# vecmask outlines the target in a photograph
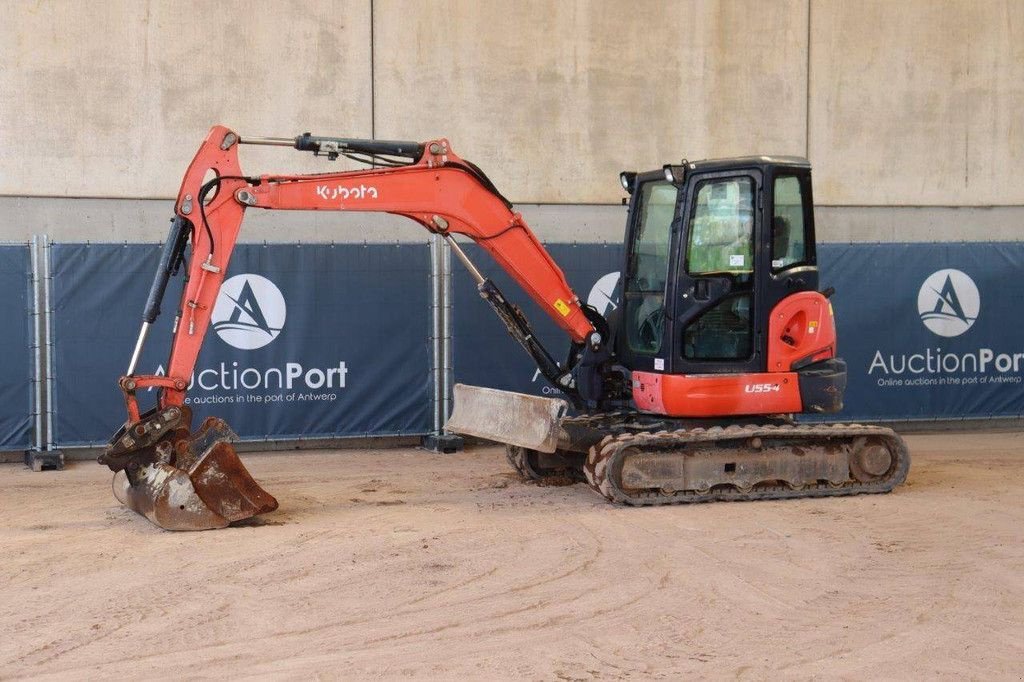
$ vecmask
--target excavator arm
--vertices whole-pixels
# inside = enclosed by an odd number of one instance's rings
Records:
[[[577,405],[600,398],[600,379],[595,368],[608,357],[605,323],[595,311],[582,305],[556,264],[522,218],[477,167],[457,156],[444,138],[423,143],[317,137],[307,134],[294,138],[244,138],[224,126],[213,127],[186,171],[175,205],[175,216],[143,314],[143,324],[126,374],[120,381],[129,417],[99,460],[116,472],[115,493],[126,504],[164,528],[214,528],[276,507],[276,502],[251,479],[228,443],[234,435],[223,421],[210,417],[195,434],[190,431],[191,413],[185,403],[186,391],[247,209],[385,212],[405,216],[446,239],[476,280],[478,288],[517,341],[531,354],[542,373]],[[561,367],[537,340],[523,314],[471,262],[453,238],[460,233],[481,246],[572,339],[568,367]],[[237,158],[240,144],[287,146],[332,158],[343,156],[373,163],[375,167],[362,170],[304,175],[268,174],[244,175]],[[148,332],[159,313],[170,276],[185,268],[186,282],[176,314],[175,330],[166,376],[140,375],[135,372]],[[137,401],[138,390],[159,388],[157,406],[143,413]],[[180,500],[172,499],[172,490],[187,489]]]
[[[122,387],[127,394],[129,417],[139,418],[132,394],[140,388],[161,387],[161,406],[183,404],[187,383],[192,372],[247,208],[302,210],[384,212],[408,217],[429,230],[446,238],[471,271],[486,298],[501,296],[468,260],[451,235],[462,234],[479,244],[577,344],[597,344],[593,313],[583,307],[559,268],[522,218],[476,167],[454,155],[445,139],[423,143],[347,140],[347,149],[376,154],[411,153],[418,157],[409,164],[353,171],[307,175],[243,175],[238,160],[238,146],[249,141],[219,125],[211,130],[186,172],[176,203],[176,217],[144,316],[143,328]],[[166,377],[134,375],[147,330],[160,312],[160,302],[170,274],[183,261],[185,242],[192,242],[191,259]],[[317,138],[307,134],[291,140],[253,138],[253,144],[277,143],[325,154],[334,154],[338,138]],[[537,346],[531,352],[548,378],[573,392],[565,370],[560,370],[550,356],[537,358]],[[491,300],[501,308],[499,315],[508,310],[507,305]]]

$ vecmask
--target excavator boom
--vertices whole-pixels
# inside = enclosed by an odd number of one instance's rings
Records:
[[[186,171],[175,205],[175,216],[144,311],[142,327],[126,374],[120,381],[129,417],[99,460],[116,472],[115,491],[119,499],[163,528],[182,529],[218,528],[239,519],[276,508],[277,503],[249,476],[229,444],[234,435],[224,422],[211,418],[193,435],[190,410],[185,406],[186,391],[247,209],[385,212],[405,216],[446,239],[477,281],[479,289],[512,334],[534,358],[543,374],[576,402],[593,397],[598,380],[559,365],[540,344],[520,310],[506,300],[494,284],[481,275],[452,237],[463,234],[481,246],[571,338],[576,360],[569,364],[593,368],[603,352],[604,338],[594,329],[601,317],[584,307],[555,263],[522,218],[476,166],[458,157],[444,138],[421,143],[312,136],[308,133],[294,138],[244,138],[224,126],[213,127]],[[237,153],[242,144],[286,146],[334,159],[341,155],[380,166],[363,170],[305,175],[279,174],[244,175]],[[188,278],[180,301],[166,377],[135,373],[149,329],[159,314],[169,278],[184,268]],[[138,405],[139,390],[159,388],[157,406],[145,412]],[[532,423],[536,403],[525,399],[519,424]],[[469,430],[477,419],[471,405],[460,413]],[[538,439],[551,441],[550,427]],[[509,437],[519,428],[509,423]]]

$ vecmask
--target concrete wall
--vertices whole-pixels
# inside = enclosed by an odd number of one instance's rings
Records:
[[[456,150],[484,165],[513,201],[599,203],[619,201],[618,173],[624,169],[655,168],[678,159],[756,153],[805,153],[807,7],[803,0],[776,2],[765,11],[755,2],[479,2],[460,0],[421,3],[414,13],[403,0],[377,0],[374,5],[376,123],[381,137],[449,135]]]
[[[1024,205],[1024,186],[1013,171],[1024,164],[1024,2],[983,0],[960,2],[920,0],[829,1],[812,3],[808,155],[816,163],[815,194],[829,204],[886,205]]]
[[[211,124],[225,122],[251,134],[298,134],[307,130],[343,130],[352,136],[372,135],[370,1],[336,2],[329,0],[261,0],[257,2],[189,0],[46,0],[27,2],[5,1],[0,32],[0,195],[146,198],[175,196],[185,168]],[[251,168],[272,168],[282,160],[274,150],[246,148],[246,160]],[[315,170],[313,160],[294,153],[287,165],[300,171]]]
[[[0,41],[0,240],[46,231],[57,240],[155,240],[161,238],[172,209],[169,199],[176,193],[181,174],[210,123],[223,122],[246,134],[292,135],[309,130],[325,134],[409,138],[448,136],[457,152],[481,165],[547,240],[618,241],[623,230],[617,171],[690,158],[750,153],[808,154],[814,165],[821,238],[848,240],[1019,239],[1024,235],[1024,186],[1011,179],[1024,158],[1024,7],[1020,0],[869,2],[723,0],[702,2],[543,1],[259,0],[253,2],[173,0],[46,0],[5,3]],[[420,239],[415,228],[385,217],[256,214],[247,224],[243,240]],[[345,168],[285,150],[243,148],[243,167],[252,172]]]

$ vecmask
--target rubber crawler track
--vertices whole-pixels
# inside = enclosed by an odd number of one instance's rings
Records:
[[[505,449],[506,458],[509,464],[523,480],[541,481],[554,477],[561,477],[568,476],[580,482],[585,482],[582,466],[571,468],[545,469],[535,467],[529,459],[538,453],[523,447],[506,444]],[[624,424],[630,424],[630,419],[635,418],[636,414],[623,411],[577,415],[563,418],[562,424],[572,424],[600,429],[614,435],[620,433],[622,429],[610,430],[606,427],[613,422],[620,427]]]
[[[565,479],[577,482],[585,482],[582,466],[569,466],[550,469],[536,467],[531,460],[531,456],[537,456],[536,452],[525,448],[506,444],[505,448],[506,458],[508,462],[521,478],[525,480],[542,481],[556,479]]]
[[[825,497],[888,492],[905,481],[910,465],[910,456],[904,441],[892,430],[884,427],[849,424],[830,425],[759,425],[699,428],[651,433],[624,433],[608,436],[590,450],[584,469],[586,480],[590,487],[612,502],[636,506],[723,501],[738,501]],[[695,444],[720,443],[717,447],[720,451],[748,449],[747,439],[758,437],[763,440],[784,439],[790,443],[800,439],[802,448],[819,448],[867,436],[881,439],[894,458],[889,471],[877,480],[863,483],[851,479],[840,485],[820,482],[797,488],[776,484],[756,486],[746,492],[734,487],[713,486],[709,491],[683,490],[669,494],[654,490],[628,491],[621,488],[609,473],[619,471],[627,449],[663,451]]]
[[[506,457],[508,462],[522,479],[527,479],[536,480],[543,476],[534,471],[527,461],[527,457],[528,449],[519,446],[507,445],[505,447]]]

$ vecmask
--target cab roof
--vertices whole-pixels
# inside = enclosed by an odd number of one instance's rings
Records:
[[[811,165],[807,158],[795,156],[745,156],[737,157],[707,159],[685,162],[687,171],[703,172],[708,171],[726,170],[740,168],[774,166],[793,167],[810,169]]]
[[[777,156],[763,155],[759,156],[747,156],[707,159],[691,161],[685,159],[677,164],[668,164],[659,169],[641,172],[627,171],[620,173],[624,188],[632,195],[633,185],[636,181],[647,182],[664,176],[667,169],[681,169],[684,176],[693,173],[728,171],[748,169],[758,169],[764,172],[774,168],[789,168],[810,171],[811,167],[810,161],[804,157],[776,155]],[[677,183],[682,181],[677,178]]]

